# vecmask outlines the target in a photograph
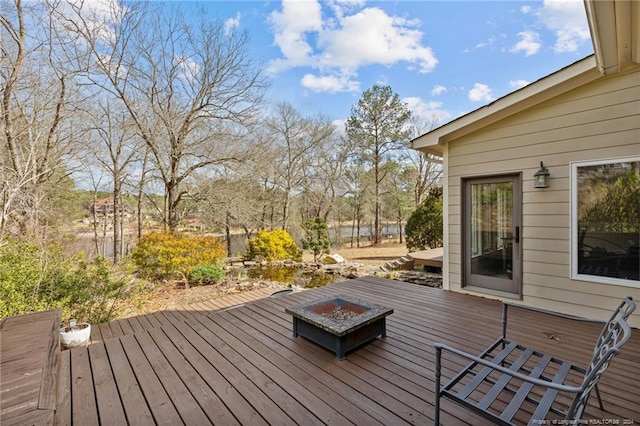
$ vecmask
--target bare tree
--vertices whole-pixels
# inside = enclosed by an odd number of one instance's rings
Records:
[[[129,183],[135,189],[137,196],[136,214],[137,232],[136,236],[139,241],[143,234],[143,209],[145,193],[145,187],[152,171],[149,166],[149,151],[148,146],[144,145],[142,148],[143,153],[139,165],[139,177],[135,183]]]
[[[348,145],[343,139],[333,135],[314,153],[313,166],[304,185],[302,196],[302,219],[306,220],[321,216],[328,224],[331,216],[335,217],[335,205],[340,197],[345,195],[346,190],[344,184],[345,167],[350,154]]]
[[[112,220],[113,230],[113,262],[118,263],[122,257],[123,245],[123,218],[125,209],[122,199],[122,191],[133,163],[139,161],[137,138],[133,131],[135,127],[130,124],[127,112],[114,110],[109,101],[97,107],[94,115],[92,129],[95,139],[88,139],[88,151],[93,153],[96,160],[109,175],[112,187],[113,204],[104,215],[113,214]]]
[[[248,56],[248,38],[246,33],[229,32],[222,22],[201,18],[199,25],[186,22],[181,14],[140,2],[131,4],[125,8],[112,1],[108,15],[89,10],[90,2],[68,3],[70,11],[68,15],[57,14],[58,19],[70,33],[82,38],[87,53],[86,78],[122,102],[143,141],[148,147],[157,172],[163,182],[165,199],[164,218],[165,227],[176,231],[180,218],[180,205],[187,193],[183,186],[198,170],[241,157],[248,148],[240,143],[261,101],[265,82],[260,76],[261,70],[258,64]]]
[[[73,106],[70,96],[73,74],[58,56],[60,45],[50,30],[48,18],[39,3],[24,5],[21,0],[14,0],[13,4],[2,2],[3,11],[0,15],[0,87],[1,91],[0,110],[0,171],[2,175],[0,222],[0,239],[4,234],[10,221],[19,232],[38,234],[43,205],[48,187],[52,180],[64,178],[67,174],[65,159],[71,157],[73,128],[68,122],[71,118],[69,111]]]
[[[413,150],[409,150],[409,160],[413,166],[414,182],[414,200],[416,209],[421,204],[425,196],[433,186],[438,186],[442,175],[442,159],[434,155]],[[434,116],[433,120],[427,121],[423,119],[413,119],[413,127],[414,137],[417,137],[435,128],[437,124],[437,120]]]
[[[275,114],[267,119],[266,124],[278,149],[276,164],[276,170],[280,179],[283,196],[282,217],[282,229],[287,229],[289,224],[292,193],[301,191],[317,156],[324,144],[331,136],[335,130],[334,126],[327,118],[320,116],[312,118],[305,117],[289,103],[282,103],[277,105]]]
[[[372,179],[371,173],[367,173],[362,163],[352,162],[346,165],[345,176],[345,196],[349,199],[352,206],[352,213],[351,222],[352,226],[351,235],[351,247],[353,247],[355,241],[356,247],[360,247],[361,225],[364,218],[365,209],[371,191]]]

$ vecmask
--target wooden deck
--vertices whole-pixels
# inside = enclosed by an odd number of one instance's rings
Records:
[[[93,326],[91,332],[91,343],[98,343],[108,339],[120,337],[148,329],[162,327],[165,320],[174,318],[173,311],[163,311],[153,315],[142,315],[125,318],[105,323],[98,324]],[[229,294],[221,297],[210,299],[206,301],[186,305],[182,309],[175,311],[179,317],[179,312],[185,311],[190,312],[210,312],[239,306],[257,300],[268,297],[278,290],[273,288],[260,288],[260,289],[233,294]]]
[[[436,248],[409,253],[408,256],[413,259],[415,266],[427,266],[442,269],[443,265],[443,248]]]
[[[60,353],[55,424],[95,425],[184,424],[193,425],[226,424],[344,424],[371,425],[432,424],[434,395],[433,366],[435,358],[433,342],[444,342],[473,353],[479,352],[501,333],[501,304],[496,301],[395,281],[366,277],[277,298],[267,298],[245,303],[233,309],[195,309],[159,312],[138,319],[138,329],[91,345]],[[343,294],[391,307],[395,313],[387,318],[387,336],[348,354],[345,361],[337,361],[334,354],[301,338],[293,338],[291,317],[284,312],[285,307],[337,294]],[[584,365],[589,358],[599,328],[515,310],[510,313],[511,338]],[[600,382],[606,413],[591,405],[586,413],[591,419],[640,421],[640,333],[635,329],[631,340]],[[443,401],[442,425],[487,424],[484,420],[449,402]],[[449,378],[461,361],[452,358],[443,364]]]

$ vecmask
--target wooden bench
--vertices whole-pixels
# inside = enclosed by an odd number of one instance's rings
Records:
[[[441,343],[435,343],[436,354],[435,377],[436,392],[435,407],[435,425],[439,424],[441,398],[447,398],[500,425],[513,425],[514,419],[519,412],[518,419],[529,417],[528,424],[541,424],[550,419],[580,420],[586,407],[591,391],[595,389],[600,409],[604,410],[597,384],[610,363],[630,337],[631,330],[627,320],[636,307],[632,299],[627,296],[604,326],[595,346],[590,364],[586,369],[507,339],[507,313],[510,306],[579,321],[596,322],[592,320],[573,317],[525,306],[503,302],[502,336],[480,355],[475,356]],[[468,364],[445,385],[441,387],[442,353],[447,352],[463,359]]]

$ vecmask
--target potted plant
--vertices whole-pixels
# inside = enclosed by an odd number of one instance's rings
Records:
[[[60,337],[62,345],[65,349],[81,346],[85,346],[90,342],[91,326],[89,323],[77,323],[77,319],[70,319],[68,327],[62,327],[60,330]]]

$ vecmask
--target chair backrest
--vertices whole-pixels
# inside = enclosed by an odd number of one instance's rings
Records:
[[[621,347],[629,340],[631,333],[631,329],[627,321],[628,317],[635,311],[636,305],[631,297],[626,297],[605,324],[597,340],[592,359],[586,371],[582,386],[583,391],[578,394],[574,400],[566,416],[567,419],[576,420],[581,418],[583,412],[586,407],[590,392],[604,373],[613,359],[619,352]]]

